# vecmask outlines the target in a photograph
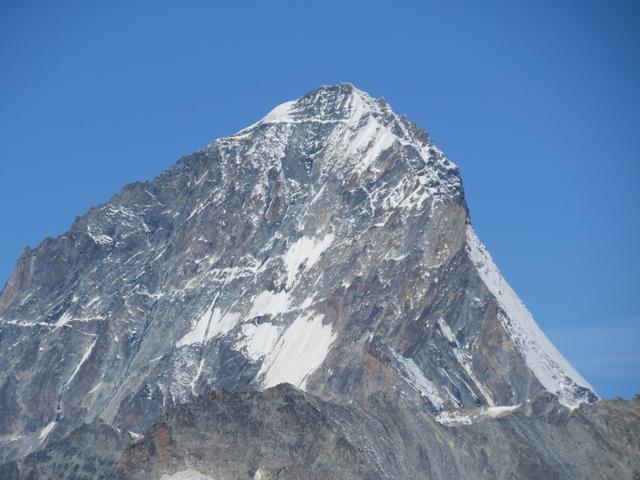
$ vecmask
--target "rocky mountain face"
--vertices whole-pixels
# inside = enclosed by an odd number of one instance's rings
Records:
[[[162,415],[182,415],[183,405],[193,399],[193,409],[207,402],[230,409],[232,401],[255,403],[273,418],[267,429],[279,421],[299,423],[283,443],[312,433],[314,418],[287,419],[265,403],[287,401],[329,411],[317,424],[327,442],[304,451],[317,451],[328,469],[339,457],[352,478],[414,478],[387,463],[382,445],[365,444],[380,426],[367,427],[363,406],[383,397],[380,409],[401,405],[409,428],[412,417],[435,438],[462,417],[481,436],[481,412],[518,412],[535,399],[549,396],[566,417],[599,400],[593,389],[552,346],[502,276],[472,229],[458,170],[417,126],[393,112],[384,100],[374,98],[348,84],[318,88],[298,100],[282,104],[257,123],[184,158],[153,181],[129,185],[109,201],[77,219],[67,233],[24,251],[0,296],[0,430],[0,461],[11,461],[74,439],[79,429],[99,426],[114,430],[114,445],[147,435]],[[352,420],[345,446],[355,437],[364,444],[345,450],[331,423],[340,421],[344,411]],[[227,430],[254,421],[260,409],[251,407],[251,414],[229,415]],[[141,446],[128,449],[122,462],[141,457]],[[250,464],[241,475],[232,469],[211,478],[242,478]],[[252,392],[219,398],[209,391]],[[257,478],[293,478],[291,471],[281,476],[261,472]],[[297,390],[269,389],[286,382]]]
[[[0,478],[8,480],[47,478],[83,480],[104,479],[220,480],[229,479],[365,479],[378,480],[401,479],[453,479],[472,480],[509,478],[554,479],[640,479],[640,396],[633,401],[608,400],[572,411],[560,405],[554,396],[545,392],[517,407],[481,407],[460,411],[446,419],[434,417],[406,399],[378,392],[357,403],[345,404],[324,401],[286,383],[260,392],[210,392],[192,398],[158,419],[143,438],[135,442],[124,433],[118,433],[100,421],[80,427],[63,440],[50,443],[45,449],[0,467]],[[99,450],[86,445],[100,445]]]

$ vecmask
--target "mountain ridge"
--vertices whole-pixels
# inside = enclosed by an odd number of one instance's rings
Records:
[[[0,451],[6,460],[22,455],[98,417],[117,428],[143,434],[157,416],[199,394],[214,389],[264,389],[286,381],[326,400],[347,404],[389,390],[433,414],[482,406],[514,406],[549,390],[570,408],[598,400],[592,388],[555,350],[502,277],[471,228],[458,168],[434,145],[427,133],[350,84],[322,87],[274,109],[260,121],[183,159],[150,182],[129,184],[112,199],[77,219],[67,233],[24,252],[0,296],[0,403],[10,415],[0,426]]]
[[[192,398],[155,420],[146,435],[135,438],[99,420],[77,428],[66,437],[23,459],[0,465],[0,475],[8,480],[19,480],[29,478],[100,479],[222,480],[226,479],[353,478],[383,479],[426,478],[491,479],[508,477],[523,478],[636,478],[640,473],[637,468],[640,451],[637,433],[640,428],[640,396],[632,400],[605,400],[570,410],[560,405],[555,397],[546,392],[509,412],[469,411],[465,417],[437,419],[418,410],[410,402],[379,392],[360,404],[340,404],[324,401],[286,383],[260,391],[210,391]]]

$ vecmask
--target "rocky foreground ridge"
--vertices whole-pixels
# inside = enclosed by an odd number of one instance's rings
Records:
[[[466,480],[512,478],[550,479],[639,479],[640,437],[640,396],[631,401],[607,400],[570,411],[547,392],[512,409],[482,407],[461,412],[454,418],[443,421],[424,412],[405,400],[377,393],[360,402],[346,405],[323,401],[286,383],[260,392],[210,392],[192,399],[158,419],[143,438],[135,439],[125,432],[117,432],[100,420],[79,428],[61,441],[53,442],[43,450],[0,467],[0,477],[7,480],[37,478],[75,479],[206,480],[241,479],[457,479]]]

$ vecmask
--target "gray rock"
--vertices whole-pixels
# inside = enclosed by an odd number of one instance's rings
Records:
[[[378,392],[359,404],[341,405],[324,401],[286,385],[261,392],[211,394],[181,406],[153,426],[147,438],[126,450],[116,478],[135,479],[179,478],[190,470],[217,480],[249,478],[286,479],[412,479],[416,478],[470,480],[508,478],[553,479],[577,478],[592,479],[634,479],[640,476],[640,401],[605,401],[571,411],[544,393],[526,406],[493,418],[486,413],[470,424],[443,425],[404,400]]]
[[[640,397],[633,401],[601,401],[594,405],[584,405],[573,411],[561,405],[552,395],[545,393],[517,408],[499,412],[485,408],[467,410],[454,421],[445,422],[417,408],[412,402],[379,391],[361,402],[346,405],[325,401],[285,384],[259,392],[211,392],[192,398],[156,421],[144,438],[132,444],[131,439],[121,439],[106,425],[82,427],[68,437],[25,459],[0,468],[6,479],[49,478],[66,479],[89,478],[197,480],[276,479],[451,479],[474,480],[508,478],[554,479],[637,479],[640,473]],[[87,448],[87,443],[101,448]]]
[[[116,431],[99,419],[89,424],[81,425],[61,440],[53,441],[42,450],[30,454],[22,459],[12,461],[0,466],[0,476],[3,480],[36,479],[112,480],[116,474],[118,463],[123,451],[136,440],[126,433]]]
[[[256,124],[184,158],[153,181],[128,185],[116,196],[77,219],[63,236],[45,239],[36,249],[26,248],[0,296],[0,410],[9,413],[0,420],[0,459],[7,461],[24,456],[62,438],[81,425],[99,419],[114,428],[143,435],[160,415],[210,390],[260,390],[285,382],[336,405],[364,402],[380,394],[407,403],[428,418],[474,407],[519,405],[547,391],[570,409],[599,399],[591,387],[555,350],[501,276],[471,227],[458,170],[417,126],[393,112],[384,100],[375,100],[348,83],[316,89],[298,100],[281,105]]]

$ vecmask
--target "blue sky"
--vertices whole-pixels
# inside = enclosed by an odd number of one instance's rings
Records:
[[[181,156],[256,121],[274,106],[320,85],[348,81],[375,96],[384,96],[398,113],[406,114],[427,131],[461,170],[474,225],[505,275],[554,343],[603,396],[629,396],[640,392],[640,294],[637,281],[640,192],[640,29],[636,28],[640,7],[634,1],[358,2],[250,2],[158,1],[150,2],[34,1],[0,2],[0,282],[6,281],[22,248],[63,233],[77,215],[106,200],[128,182],[153,178]]]

